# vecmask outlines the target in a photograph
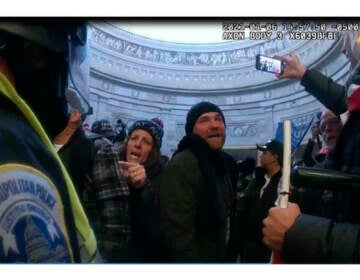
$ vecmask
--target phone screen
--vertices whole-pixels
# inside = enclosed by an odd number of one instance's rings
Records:
[[[257,55],[256,58],[256,69],[267,72],[278,74],[282,74],[283,72],[284,65],[282,61],[278,59],[273,58],[261,55]]]

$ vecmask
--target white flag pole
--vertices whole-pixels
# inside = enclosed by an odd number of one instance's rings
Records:
[[[285,120],[283,126],[283,157],[282,176],[281,181],[280,192],[278,201],[280,208],[287,208],[288,204],[289,192],[290,188],[291,154],[291,124],[290,120]],[[279,264],[283,263],[280,252],[276,251],[273,251],[271,257],[270,262],[273,264]]]
[[[279,206],[282,208],[287,208],[288,203],[289,191],[290,187],[291,157],[291,124],[290,120],[285,120],[283,126],[284,124],[284,130],[283,128],[284,133],[283,144],[283,158],[282,177],[282,181],[279,200]]]

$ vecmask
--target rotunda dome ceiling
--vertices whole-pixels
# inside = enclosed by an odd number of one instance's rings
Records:
[[[255,55],[259,53],[271,56],[275,54],[286,55],[291,51],[295,51],[300,57],[304,65],[313,67],[320,66],[323,61],[334,55],[341,43],[340,36],[331,40],[302,40],[294,36],[293,30],[288,27],[290,23],[284,22],[247,20],[229,22],[217,20],[211,22],[151,22],[126,22],[116,21],[94,22],[90,25],[92,44],[98,53],[97,57],[103,56],[111,57],[111,66],[98,64],[97,71],[105,72],[127,83],[143,87],[159,89],[168,92],[185,92],[192,91],[207,94],[217,92],[234,94],[273,84],[284,82],[277,79],[274,75],[255,70]],[[183,33],[188,30],[188,38],[178,31],[181,23],[184,25]],[[328,22],[326,26],[326,31],[333,31],[335,25]],[[229,37],[236,38],[240,40],[223,40]],[[310,33],[312,27],[310,21],[307,28]],[[301,23],[292,21],[293,26]],[[151,26],[156,28],[151,34]],[[163,37],[169,33],[173,37]],[[166,31],[161,32],[160,26]],[[344,57],[342,63],[347,63]],[[177,42],[170,42],[171,39]]]
[[[192,22],[185,20],[177,22],[193,29],[185,38],[174,28],[174,21],[165,20],[157,22],[157,25],[173,32],[173,39],[154,32],[149,34],[149,26],[154,24],[154,20],[97,20],[89,22],[90,62],[90,100],[95,112],[93,120],[106,117],[115,122],[118,117],[130,124],[137,119],[159,117],[165,124],[165,130],[163,151],[169,155],[173,152],[184,133],[184,124],[189,108],[198,102],[206,100],[214,103],[221,107],[226,118],[227,128],[226,148],[230,149],[242,147],[254,147],[255,143],[266,141],[274,136],[279,123],[286,119],[291,120],[292,124],[305,129],[317,113],[322,109],[322,105],[311,95],[304,90],[299,81],[278,78],[273,74],[260,71],[255,68],[255,54],[274,55],[288,55],[291,50],[295,52],[306,67],[318,70],[335,81],[344,84],[349,68],[348,60],[341,52],[343,41],[342,33],[336,31],[339,27],[337,22],[316,20],[310,21],[298,19],[261,20],[248,18],[230,21],[215,19],[205,24],[213,27],[219,38],[201,32],[204,22],[200,20]],[[195,31],[200,32],[197,38],[190,38]],[[143,31],[136,30],[134,26],[142,27]],[[319,38],[326,35],[327,39]]]

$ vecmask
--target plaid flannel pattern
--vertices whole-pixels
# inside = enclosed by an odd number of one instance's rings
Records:
[[[102,228],[102,232],[97,234],[100,240],[98,240],[99,248],[105,259],[114,260],[118,254],[122,255],[121,251],[125,251],[130,241],[130,237],[131,233],[129,208],[130,200],[130,192],[129,187],[126,181],[122,176],[118,165],[120,150],[112,145],[108,145],[101,148],[97,153],[95,157],[93,171],[93,177],[97,208],[101,217]]]

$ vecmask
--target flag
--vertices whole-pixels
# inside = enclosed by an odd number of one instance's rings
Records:
[[[313,118],[309,118],[309,120],[295,123],[296,122],[291,121],[291,149],[294,150],[299,146],[313,122],[314,118],[313,116]],[[281,142],[283,142],[283,122],[279,122],[277,128],[275,136],[275,139]]]

